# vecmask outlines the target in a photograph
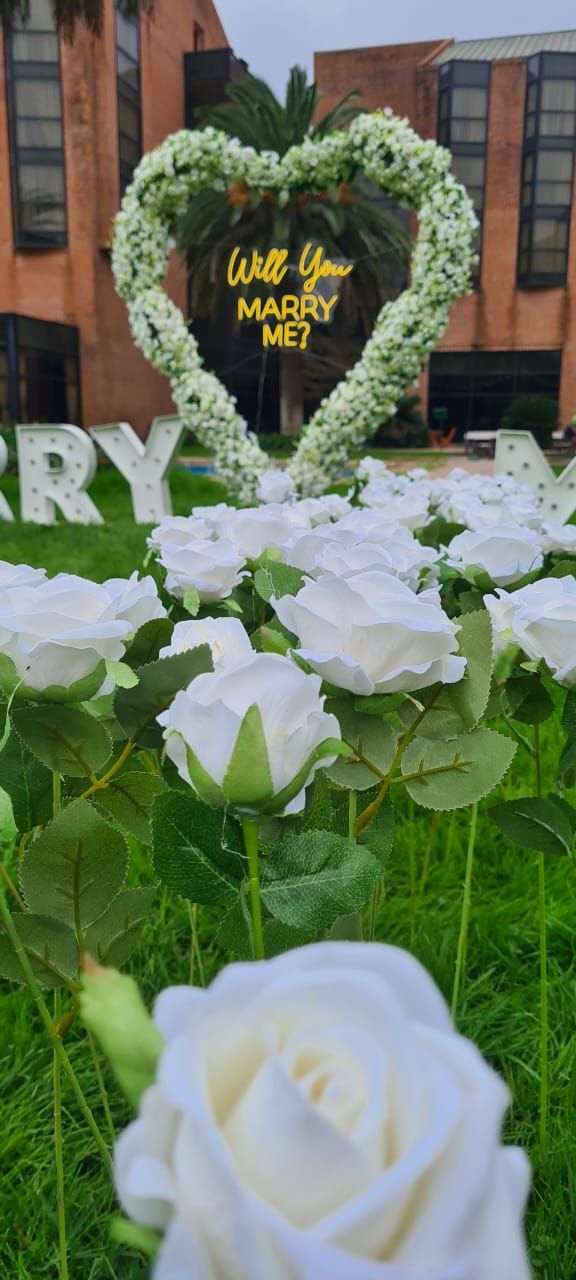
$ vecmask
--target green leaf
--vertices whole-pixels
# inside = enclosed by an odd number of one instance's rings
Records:
[[[365,827],[358,838],[360,843],[366,846],[378,860],[382,868],[386,866],[393,852],[395,835],[395,814],[390,792],[388,792],[376,815]]]
[[[300,830],[332,830],[333,824],[333,813],[331,797],[326,771],[322,769],[317,772],[307,795],[307,801],[305,810],[300,821]]]
[[[261,898],[271,914],[288,926],[316,933],[332,924],[338,917],[359,910],[368,899],[380,876],[380,865],[367,849],[332,833],[319,831],[311,831],[291,837],[282,844],[274,857],[261,864]]]
[[[89,777],[100,769],[110,758],[112,751],[112,741],[104,725],[88,713],[66,705],[23,707],[12,711],[11,717],[14,728],[29,749],[51,770],[64,775],[76,777]]]
[[[185,590],[183,594],[182,601],[183,607],[188,614],[195,619],[200,609],[200,597],[198,591],[193,587]]]
[[[89,926],[84,936],[86,951],[102,965],[120,968],[129,958],[137,944],[142,927],[149,915],[156,891],[153,887],[143,887],[124,891],[118,895],[103,914]]]
[[[79,969],[79,950],[73,930],[61,922],[39,914],[15,912],[12,917],[14,926],[39,982],[43,987],[58,988],[64,984],[65,979],[74,979]],[[23,984],[25,980],[20,963],[8,937],[3,932],[0,936],[0,977]]]
[[[187,687],[198,674],[213,670],[212,656],[209,644],[203,644],[189,651],[161,659],[137,669],[139,684],[133,689],[118,689],[114,702],[115,714],[129,740],[138,740],[142,746],[160,746],[162,740],[160,727],[155,724],[156,717],[169,706],[178,691]]]
[[[576,769],[576,739],[565,742],[558,764],[557,776],[561,777]]]
[[[500,780],[508,769],[516,750],[516,744],[510,739],[496,732],[483,728],[478,728],[443,743],[415,737],[405,750],[401,765],[407,791],[416,802],[426,808],[444,810],[466,807],[489,793]]]
[[[570,826],[573,836],[576,835],[576,808],[562,796],[552,793],[547,798],[558,808],[559,808],[566,818]]]
[[[124,837],[109,824],[87,800],[79,799],[68,805],[29,846],[22,863],[21,876],[22,890],[31,910],[41,912],[72,926],[76,931],[83,930],[103,913],[121,888],[127,870],[128,852]]]
[[[431,739],[444,739],[460,734],[473,727],[485,712],[489,700],[492,669],[492,635],[490,617],[486,610],[466,612],[453,620],[459,627],[459,653],[467,659],[465,674],[457,684],[444,685],[417,731],[418,736]],[[402,709],[401,718],[408,725],[418,712],[408,700]]]
[[[119,661],[106,660],[106,672],[108,677],[117,688],[129,689],[135,687],[139,682],[138,676],[129,664]]]
[[[244,716],[222,784],[222,789],[231,804],[240,804],[244,807],[254,805],[259,807],[271,800],[274,794],[274,787],[271,774],[267,747],[260,710],[257,704],[252,704]]]
[[[356,697],[354,705],[356,710],[360,713],[379,717],[394,713],[401,707],[406,700],[406,695],[403,693],[395,693],[391,694],[376,694],[369,696],[360,696]]]
[[[526,674],[511,677],[506,683],[505,690],[505,698],[510,717],[522,723],[534,725],[542,723],[552,715],[555,709],[553,701],[538,676]]]
[[[258,569],[254,576],[254,586],[257,593],[264,602],[269,602],[272,597],[280,598],[286,595],[296,595],[307,580],[300,570],[282,563],[269,561],[265,566]]]
[[[152,810],[153,854],[154,867],[161,882],[174,892],[191,901],[214,906],[231,905],[236,899],[243,876],[244,862],[240,847],[239,833],[235,824],[221,812],[212,810],[188,794],[172,791],[168,791],[156,799]]]
[[[242,960],[253,960],[253,943],[251,919],[244,893],[241,893],[235,904],[224,916],[217,931],[215,941],[225,952],[231,952]],[[301,946],[310,940],[313,935],[308,932],[292,928],[273,918],[265,916],[263,920],[264,952],[267,958]]]
[[[576,690],[569,690],[566,695],[562,715],[562,726],[566,734],[569,738],[576,737]]]
[[[572,560],[562,560],[554,564],[553,568],[550,568],[546,576],[556,578],[561,578],[565,576],[576,576],[576,561]]]
[[[570,853],[573,841],[571,825],[565,813],[552,800],[536,797],[525,797],[500,804],[489,809],[489,816],[509,840],[524,848],[536,850],[546,854],[562,854]]]
[[[339,721],[344,741],[351,746],[355,754],[359,753],[366,757],[384,775],[391,766],[396,746],[396,737],[391,727],[384,719],[373,716],[365,716],[354,710],[352,701],[344,699],[336,699],[326,702],[326,710],[336,715]],[[362,791],[374,787],[378,780],[379,775],[362,762],[353,758],[347,759],[339,759],[327,769],[328,776],[340,786],[349,789]]]
[[[279,654],[283,656],[287,654],[292,645],[292,642],[286,633],[269,626],[262,626],[259,632],[262,650],[263,652]]]
[[[11,733],[0,757],[0,786],[10,798],[16,827],[20,833],[30,831],[34,826],[42,824],[50,819],[52,811],[52,779],[51,774],[28,749],[16,733]]]
[[[116,820],[125,831],[143,844],[150,844],[152,840],[152,832],[150,822],[150,809],[155,798],[168,788],[163,779],[144,772],[131,772],[121,773],[111,780],[107,787],[97,792],[94,798],[94,802]]]
[[[172,637],[173,625],[169,618],[164,617],[151,620],[143,625],[138,631],[126,651],[125,660],[133,669],[149,664],[158,659],[160,649],[168,646]]]

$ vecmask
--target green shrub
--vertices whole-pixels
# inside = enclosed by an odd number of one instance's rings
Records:
[[[552,433],[557,429],[558,421],[558,405],[556,401],[545,395],[521,395],[512,400],[505,410],[501,420],[501,428],[509,430],[514,429],[527,431],[531,432],[540,446],[544,448],[549,447],[552,437]]]

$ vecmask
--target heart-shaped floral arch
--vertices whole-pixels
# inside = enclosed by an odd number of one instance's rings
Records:
[[[270,467],[269,459],[235,408],[235,401],[215,375],[204,369],[196,342],[181,312],[168,297],[163,285],[176,224],[191,195],[203,189],[227,190],[234,182],[243,181],[251,188],[275,191],[280,204],[287,204],[298,189],[325,190],[348,178],[352,165],[403,206],[418,213],[419,232],[412,258],[410,287],[382,308],[359,360],[322,403],[305,429],[289,469],[296,488],[304,495],[320,493],[341,474],[351,452],[394,414],[399,397],[412,385],[446,326],[451,303],[468,290],[473,259],[472,243],[477,224],[470,197],[451,172],[451,154],[431,140],[423,140],[402,120],[387,110],[357,117],[349,129],[295,146],[282,157],[272,152],[258,152],[212,128],[174,133],[141,161],[116,220],[112,265],[117,289],[127,303],[133,338],[153,366],[169,378],[175,403],[184,426],[213,451],[218,474],[241,502],[253,501],[260,475]]]

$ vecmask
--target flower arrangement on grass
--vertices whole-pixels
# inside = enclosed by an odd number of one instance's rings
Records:
[[[81,1006],[90,1035],[97,1035],[138,1115],[116,1145],[115,1179],[131,1242],[151,1255],[157,1280],[312,1279],[325,1274],[341,1280],[525,1280],[529,1273],[520,1225],[528,1174],[520,1152],[499,1144],[508,1093],[474,1048],[454,1031],[466,965],[478,805],[504,778],[517,749],[535,772],[524,796],[490,803],[489,815],[510,841],[535,853],[541,977],[540,1140],[545,1151],[548,1113],[548,996],[546,970],[545,857],[573,850],[576,815],[566,796],[576,769],[576,582],[569,530],[542,520],[536,498],[506,477],[397,475],[365,461],[348,499],[299,499],[287,488],[282,500],[240,510],[223,503],[164,521],[151,533],[147,576],[96,582],[0,562],[1,786],[11,799],[20,847],[17,868],[3,867],[0,974],[28,984],[54,1047],[55,1126],[61,1275],[67,1275],[60,1081],[64,1072],[102,1157],[108,1149],[78,1082],[64,1039]],[[384,875],[394,859],[395,822],[406,821],[405,797],[429,812],[469,810],[469,842],[450,1014],[433,982],[408,953],[375,943]],[[153,886],[123,887],[133,841],[149,851],[153,880],[188,901],[195,948],[196,911],[209,910],[215,947],[235,960],[207,990],[174,987],[159,998],[152,1024],[130,978],[115,972],[128,963],[143,923],[156,908]],[[539,725],[558,714],[564,727],[555,791],[542,795]]]

